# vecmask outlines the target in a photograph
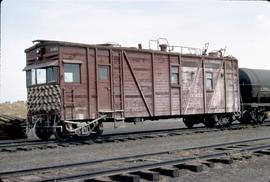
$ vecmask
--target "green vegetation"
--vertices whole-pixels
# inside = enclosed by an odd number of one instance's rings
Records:
[[[26,118],[27,112],[27,105],[25,101],[17,101],[15,102],[8,102],[0,103],[0,114],[5,114],[7,115],[19,117]]]

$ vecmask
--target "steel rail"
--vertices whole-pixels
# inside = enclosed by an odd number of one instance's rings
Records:
[[[5,148],[11,148],[25,146],[33,146],[40,145],[51,144],[55,144],[58,142],[55,140],[44,141],[36,140],[31,141],[33,140],[28,141],[26,140],[24,141],[18,142],[14,142],[0,143],[0,149]],[[60,143],[59,141],[58,143]]]
[[[4,171],[0,172],[0,178],[3,177],[11,175],[24,174],[30,173],[43,171],[46,170],[57,169],[61,169],[65,168],[72,167],[87,165],[91,165],[100,163],[104,162],[125,160],[134,159],[152,156],[159,155],[168,154],[177,152],[181,151],[196,150],[202,149],[213,148],[224,146],[240,144],[261,141],[270,140],[270,137],[266,137],[262,138],[257,138],[253,139],[236,141],[216,144],[206,145],[195,147],[186,148],[182,149],[178,149],[162,151],[151,153],[146,153],[142,154],[125,156],[121,157],[117,157],[105,159],[89,161],[79,162],[75,163],[71,163],[59,165],[54,165],[41,167],[16,170]]]
[[[172,132],[188,131],[191,132],[196,131],[199,129],[206,129],[203,127],[199,127],[192,129],[193,130],[186,128],[166,129],[154,130],[148,130],[144,131],[119,133],[109,134],[102,135],[101,138],[97,138],[102,140],[111,139],[122,139],[118,137],[126,136],[124,137],[126,138],[130,137],[131,134],[133,136],[138,135],[145,134],[149,135],[159,133],[164,133],[164,134]],[[26,140],[22,141],[0,142],[0,149],[3,148],[19,147],[24,146],[31,146],[47,144],[60,144],[64,143],[68,144],[77,143],[89,140],[91,140],[90,138],[86,138],[86,140],[83,136],[81,140],[72,140],[65,142],[57,141],[56,139],[52,139],[48,141],[33,140],[29,141]]]
[[[201,156],[189,157],[178,159],[169,160],[156,162],[151,164],[147,164],[132,166],[119,168],[117,169],[111,169],[101,170],[93,172],[88,172],[74,175],[70,175],[59,177],[55,177],[47,179],[41,180],[39,180],[43,182],[52,181],[63,181],[91,179],[98,177],[105,176],[117,175],[118,174],[125,173],[138,172],[136,171],[146,170],[163,167],[166,166],[173,166],[183,164],[186,162],[194,160],[209,160],[224,157],[228,155],[228,153],[226,152],[215,152],[217,153],[203,155]],[[239,152],[257,152],[265,149],[269,149],[270,148],[270,144],[265,145],[253,147],[249,147],[241,149],[239,149]]]
[[[183,128],[162,129],[146,130],[142,131],[124,132],[110,134],[106,134],[102,135],[99,139],[103,140],[110,139],[118,139],[118,137],[126,136],[124,137],[127,138],[131,135],[134,137],[136,135],[146,134],[149,135],[159,133],[165,134],[173,132],[182,132],[180,131],[187,132],[197,132],[217,130],[221,128],[208,128],[200,126],[198,127],[194,127],[193,129]],[[68,143],[66,144],[78,143],[87,140],[92,140],[88,137],[89,138],[82,137],[81,140],[72,140],[72,139],[66,142],[62,142],[55,139],[51,139],[47,141],[34,140],[28,141],[27,140],[21,141],[1,142],[0,143],[0,150],[1,148],[14,147],[18,147],[27,145],[31,146],[33,145],[52,144],[57,144]],[[242,124],[234,124],[234,125],[227,128],[227,129],[231,129],[234,127],[244,128],[245,127],[240,125]]]
[[[251,125],[234,124],[228,127],[217,127],[211,128],[201,127],[197,127],[192,129],[184,128],[163,129],[149,130],[142,131],[128,132],[123,132],[119,133],[109,134],[102,135],[100,139],[101,141],[105,141],[109,139],[114,140],[129,139],[127,138],[134,137],[132,138],[139,137],[150,136],[156,134],[169,134],[175,132],[182,132],[181,134],[197,133],[206,132],[210,132],[223,130],[242,129],[250,128]],[[0,141],[0,149],[11,148],[21,147],[32,146],[46,145],[53,144],[68,144],[73,145],[71,144],[76,144],[91,140],[90,138],[86,138],[82,137],[81,139],[73,140],[72,139],[66,142],[62,142],[55,139],[53,139],[46,141],[34,140],[26,141],[28,140],[20,141],[5,142],[1,143]],[[257,125],[260,126],[265,127],[270,126],[270,122],[268,122],[261,125]],[[146,135],[141,135],[144,134]]]
[[[238,129],[243,129],[256,126],[270,126],[270,122],[266,122],[259,125],[244,125],[240,123],[235,123],[225,127],[226,126],[217,126],[212,128],[208,128],[204,126],[202,126],[194,127],[190,129],[185,127],[186,128],[182,128],[164,129],[148,130],[144,131],[126,132],[117,133],[113,134],[108,134],[102,135],[102,138],[112,137],[126,135],[137,135],[146,133],[150,133],[150,132],[154,134],[157,133],[167,133],[175,131],[176,132],[180,131],[189,132],[197,132],[206,131],[204,132],[211,131],[223,130]],[[183,134],[185,134],[184,132]],[[199,130],[200,129],[202,130]]]

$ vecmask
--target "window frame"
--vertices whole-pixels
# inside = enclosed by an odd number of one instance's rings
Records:
[[[26,73],[26,86],[28,87],[32,86],[32,70],[27,70]]]
[[[50,67],[46,67],[34,68],[26,71],[26,84],[27,88],[30,87],[40,85],[52,84],[56,84],[59,83],[59,66],[48,66]],[[45,79],[46,79],[45,83],[38,83],[37,72],[38,69],[43,69],[47,70],[45,72],[46,76]],[[48,78],[48,69],[50,68],[55,68],[56,72],[55,77],[55,81],[52,82],[51,80],[49,83]],[[33,77],[34,74],[34,79]]]
[[[171,65],[170,68],[170,80],[171,86],[180,86],[180,65]],[[173,82],[173,78],[172,80],[173,74],[175,77],[175,74],[177,79],[176,82]],[[176,70],[178,71],[175,71]]]
[[[48,84],[47,83],[47,68],[46,67],[44,68],[37,68],[35,69],[36,81],[36,85]],[[43,74],[43,77],[38,77],[38,71],[40,71],[40,73],[44,74],[45,72],[45,77]],[[44,80],[41,79],[45,79],[45,80],[45,82],[40,82],[43,81],[44,81]]]
[[[209,91],[210,92],[214,90],[214,85],[213,72],[211,72],[207,71],[206,73],[205,71],[205,85],[206,91]],[[208,84],[208,80],[211,80],[211,88],[209,88],[207,82]],[[211,78],[207,78],[209,77],[206,75],[211,75]]]
[[[98,80],[102,82],[102,81],[105,82],[110,81],[110,66],[108,65],[98,65]],[[102,77],[100,75],[101,72],[99,71],[103,68],[104,70],[104,67],[107,71],[107,79],[101,79]]]
[[[79,63],[75,62],[77,63],[73,62],[75,63],[69,62],[64,62],[63,65],[63,80],[64,84],[81,84],[82,82],[81,67],[81,63]],[[79,67],[79,72],[78,77],[79,75],[79,81],[73,82],[75,81],[70,82],[66,82],[65,79],[65,72],[66,74],[65,69],[65,65],[78,65]]]
[[[46,70],[46,83],[49,84],[54,83],[58,83],[59,81],[59,67],[55,66],[50,66],[52,67],[47,67]],[[48,70],[51,68],[53,70],[54,68],[56,73],[55,74],[55,81],[49,81],[48,77],[49,78]]]

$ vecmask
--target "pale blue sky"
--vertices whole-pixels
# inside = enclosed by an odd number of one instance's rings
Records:
[[[144,48],[148,47],[148,40],[166,36],[171,44],[198,47],[202,47],[206,42],[210,42],[210,49],[218,49],[227,47],[227,53],[238,58],[241,67],[270,69],[270,2],[233,1],[195,0],[178,1],[130,0],[106,0],[108,1],[97,0],[3,0],[2,5],[2,32],[1,79],[0,102],[7,101],[26,100],[25,73],[21,71],[25,65],[25,57],[24,50],[32,45],[32,40],[39,39],[49,39],[88,43],[118,42],[123,46],[137,46],[138,43],[142,43]]]

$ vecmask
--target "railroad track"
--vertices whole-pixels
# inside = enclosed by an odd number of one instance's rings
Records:
[[[154,152],[137,155],[133,155],[116,158],[111,158],[92,161],[88,161],[58,165],[48,166],[10,171],[4,171],[0,172],[0,180],[21,181],[27,179],[27,181],[74,181],[78,180],[97,181],[110,181],[114,180],[119,181],[140,181],[140,179],[145,179],[151,181],[159,181],[161,176],[179,177],[180,170],[187,169],[195,172],[199,172],[203,170],[207,167],[212,168],[217,163],[230,164],[237,160],[245,160],[249,159],[254,155],[270,155],[270,137],[264,137],[266,138],[261,138],[216,144],[190,148]]]
[[[215,132],[225,130],[240,130],[249,128],[254,127],[266,127],[270,126],[270,122],[266,122],[261,125],[252,126],[248,125],[234,124],[229,127],[223,128],[225,127],[208,128],[202,127],[198,127],[191,129],[186,128],[172,129],[164,129],[144,131],[132,132],[112,134],[103,135],[99,139],[93,140],[88,138],[84,138],[73,140],[66,142],[61,142],[54,139],[47,141],[34,140],[4,141],[0,142],[0,152],[17,152],[21,151],[40,150],[55,148],[60,147],[67,147],[77,145],[101,144],[105,143],[120,142],[147,139],[151,138],[166,137],[180,135],[184,135],[200,133]]]

